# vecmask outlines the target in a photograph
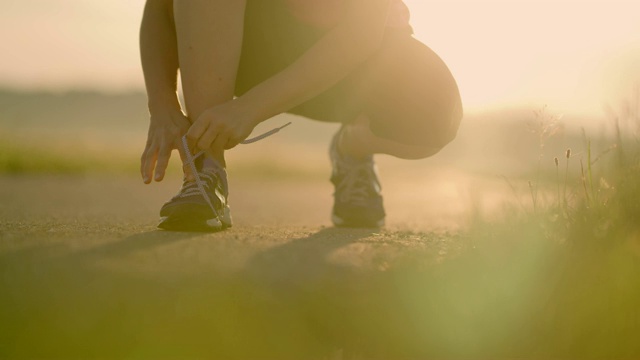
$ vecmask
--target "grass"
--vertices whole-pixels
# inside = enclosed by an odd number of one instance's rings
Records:
[[[536,278],[521,279],[531,291],[535,304],[530,309],[530,316],[520,329],[526,341],[508,356],[591,358],[635,358],[640,356],[640,347],[636,340],[640,335],[640,313],[636,306],[640,301],[640,150],[638,139],[632,136],[622,137],[618,127],[614,143],[601,154],[594,156],[590,138],[583,131],[584,147],[579,155],[573,155],[569,148],[564,155],[565,160],[564,175],[560,174],[560,159],[554,158],[556,184],[547,186],[556,197],[540,207],[539,188],[539,175],[530,185],[532,211],[514,209],[502,223],[477,222],[467,234],[473,241],[473,250],[466,254],[468,263],[462,267],[484,272],[492,268],[491,262],[503,264],[500,271],[490,275],[491,281],[506,282],[512,275],[526,268],[527,260],[537,256]],[[577,177],[568,173],[570,161],[579,161],[580,169]],[[542,120],[539,133],[542,140],[548,127]],[[636,111],[632,118],[640,126],[640,119]],[[570,183],[570,178],[578,179],[579,183]],[[495,357],[493,350],[486,355]],[[540,145],[541,159],[544,145]],[[537,173],[544,170],[538,166]]]
[[[137,175],[139,171],[139,155],[131,149],[120,150],[109,153],[107,146],[89,146],[76,143],[60,141],[56,144],[38,145],[33,139],[17,138],[12,139],[0,133],[0,174],[11,175],[37,175],[54,174],[75,175],[96,174]],[[328,163],[324,164],[326,154],[315,152],[309,154],[310,150],[303,148],[296,152],[302,160],[292,159],[272,150],[262,154],[247,156],[246,152],[239,155],[233,154],[229,156],[229,171],[238,177],[249,178],[288,180],[304,180],[325,178]],[[170,176],[179,176],[182,170],[175,150],[166,173]],[[321,162],[325,167],[316,164]]]
[[[460,234],[467,246],[437,266],[426,266],[432,258],[417,254],[406,260],[402,269],[395,269],[387,286],[399,288],[398,293],[383,296],[378,308],[368,310],[362,315],[370,325],[369,344],[358,346],[366,355],[361,358],[634,358],[640,357],[640,311],[637,306],[640,302],[640,150],[638,138],[617,136],[604,152],[594,156],[591,139],[583,132],[584,148],[573,152],[568,148],[564,155],[564,175],[560,173],[561,160],[557,157],[545,167],[543,152],[545,139],[551,135],[554,126],[544,122],[550,117],[539,112],[538,132],[540,153],[533,180],[529,181],[530,206],[508,208],[508,215],[498,221],[485,221],[478,215],[467,231]],[[579,174],[569,174],[569,162],[579,162]],[[541,183],[540,178],[554,179],[542,172],[555,173],[555,182]],[[549,196],[542,202],[542,192],[546,189]],[[381,324],[396,324],[385,329]]]
[[[51,173],[76,174],[86,172],[90,168],[88,163],[80,161],[77,159],[72,159],[42,150],[22,147],[4,140],[0,146],[0,173],[9,174],[40,173]]]
[[[31,142],[20,139],[10,139],[3,136],[0,140],[0,174],[14,175],[19,174],[56,174],[77,175],[89,173],[102,173],[106,172],[115,173],[137,172],[137,165],[134,159],[128,158],[118,154],[110,156],[86,150],[76,146],[69,147],[51,146],[47,147],[35,145]]]

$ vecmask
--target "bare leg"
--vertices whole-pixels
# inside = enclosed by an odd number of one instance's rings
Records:
[[[342,132],[338,145],[339,150],[344,154],[357,159],[364,158],[374,154],[388,154],[399,158],[411,160],[425,158],[434,155],[442,149],[442,146],[422,146],[406,144],[378,136],[371,131],[370,126],[370,121],[366,115],[361,114],[353,123],[346,125]]]
[[[192,124],[198,124],[197,120],[209,110],[232,100],[242,44],[245,0],[173,0],[173,8],[177,45],[177,51],[187,114]],[[201,169],[194,169],[195,182],[186,181],[178,194],[162,206],[160,212],[161,220],[158,227],[168,230],[189,231],[219,231],[233,225],[227,200],[228,192],[226,172],[224,168],[224,152],[221,148],[218,152],[209,151]],[[197,144],[201,148],[208,148]]]
[[[392,41],[367,63],[360,77],[355,79],[353,88],[356,99],[361,98],[364,105],[361,113],[356,116],[355,120],[345,124],[341,144],[343,151],[354,156],[364,156],[377,153],[383,153],[405,159],[418,159],[434,155],[455,137],[462,115],[462,105],[456,83],[446,66],[436,54],[423,44],[410,37],[405,37]]]
[[[455,81],[444,63],[433,51],[410,36],[403,35],[396,37],[390,36],[381,50],[335,88],[293,110],[293,113],[314,119],[340,122],[344,124],[338,144],[340,151],[355,158],[365,158],[370,154],[382,153],[405,159],[419,159],[434,155],[455,138],[463,113],[461,100]]]
[[[182,84],[188,116],[193,123],[206,109],[233,99],[237,70],[241,52],[245,1],[237,0],[174,0],[174,15],[178,47],[179,62],[182,79]],[[223,165],[224,163],[224,153],[210,154]]]

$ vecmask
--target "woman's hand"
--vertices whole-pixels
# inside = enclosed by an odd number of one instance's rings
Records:
[[[183,161],[185,160],[181,144],[181,138],[188,130],[191,124],[189,120],[182,112],[179,108],[169,108],[171,109],[151,110],[151,114],[147,142],[141,158],[141,173],[144,183],[150,183],[155,168],[155,174],[153,177],[156,181],[161,181],[164,177],[166,169],[168,165],[172,150],[177,148]],[[185,173],[189,178],[190,172],[185,168]]]
[[[187,138],[191,146],[201,150],[209,151],[215,154],[220,154],[225,150],[233,148],[248,137],[257,123],[247,110],[247,106],[241,106],[239,99],[231,100],[208,109],[195,121],[187,133]]]

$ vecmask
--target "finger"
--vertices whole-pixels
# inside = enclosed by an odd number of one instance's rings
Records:
[[[227,143],[228,143],[230,138],[228,134],[224,133],[219,133],[218,135],[213,142],[209,147],[214,154],[219,154],[223,152]]]
[[[145,177],[145,169],[147,154],[149,150],[149,145],[147,144],[144,149],[141,156],[140,161],[140,173],[142,178],[144,179]]]
[[[161,146],[159,150],[155,168],[155,175],[154,180],[158,182],[164,178],[165,172],[169,162],[171,154],[172,149],[165,145],[166,146]]]
[[[188,160],[184,149],[182,146],[182,142],[180,140],[179,143],[177,147],[183,166],[182,165],[184,176],[187,181],[191,181],[195,180],[195,178],[191,170],[190,164],[186,164]]]
[[[230,149],[236,146],[241,142],[232,138],[229,138],[224,148],[226,150]]]
[[[212,144],[218,136],[219,138],[219,132],[215,127],[211,126],[206,131],[200,138],[198,142],[197,143],[197,147],[202,150],[208,150],[212,145]]]
[[[194,149],[198,143],[200,138],[204,135],[208,128],[208,123],[201,121],[196,121],[191,126],[187,132],[186,136],[190,149]]]
[[[157,157],[158,153],[158,149],[154,144],[148,148],[144,158],[144,163],[142,171],[144,183],[149,184],[151,180]]]
[[[143,178],[143,182],[148,184],[150,181],[150,177],[148,172],[146,171],[147,167],[147,162],[150,155],[153,144],[153,140],[154,138],[152,134],[152,128],[150,127],[145,146],[140,159],[140,169],[141,177]]]

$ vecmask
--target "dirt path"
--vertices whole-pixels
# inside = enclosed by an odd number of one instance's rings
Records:
[[[389,226],[383,230],[330,228],[331,186],[324,180],[237,179],[232,184],[233,229],[215,234],[172,233],[155,230],[158,208],[179,186],[174,180],[146,187],[137,179],[120,176],[89,177],[29,176],[0,177],[0,323],[0,357],[55,355],[65,357],[239,357],[332,354],[368,326],[367,319],[385,306],[366,302],[372,294],[395,293],[388,283],[376,285],[376,278],[418,250],[435,261],[462,246],[454,233],[458,224],[468,217],[468,187],[488,186],[490,181],[457,175],[451,171],[411,180],[387,178],[385,192]],[[345,316],[354,318],[345,324]]]
[[[455,224],[465,220],[460,199],[454,199],[455,191],[449,183],[431,186],[431,192],[418,192],[418,187],[398,186],[387,196],[388,226],[382,230],[332,228],[328,219],[331,206],[331,188],[327,181],[291,180],[238,181],[233,184],[231,201],[235,225],[229,230],[214,234],[164,232],[156,229],[157,212],[162,203],[172,195],[179,184],[172,180],[146,187],[134,178],[120,177],[19,176],[0,178],[0,197],[1,251],[10,258],[14,252],[32,251],[40,255],[64,253],[77,258],[88,256],[91,262],[103,262],[127,272],[139,270],[153,276],[185,271],[219,270],[240,271],[247,265],[247,261],[269,250],[290,248],[294,257],[304,253],[315,258],[359,268],[375,268],[399,251],[410,250],[432,246],[457,228]]]

